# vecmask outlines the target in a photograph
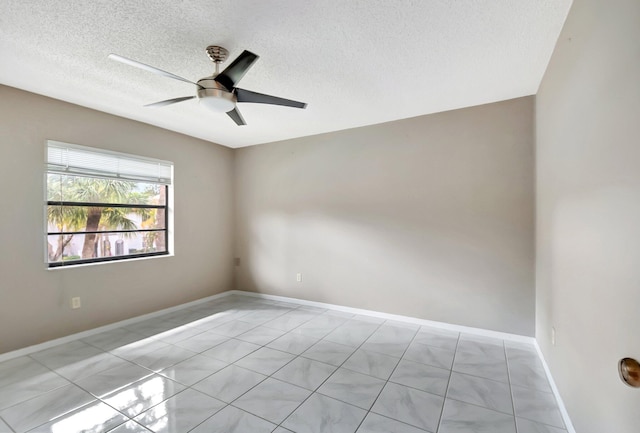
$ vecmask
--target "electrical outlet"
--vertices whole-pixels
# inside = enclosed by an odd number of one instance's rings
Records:
[[[556,344],[556,331],[555,327],[552,327],[551,330],[551,342],[554,347]]]
[[[75,297],[71,298],[71,307],[72,309],[76,309],[81,308],[81,298],[79,297]]]
[[[296,276],[296,280],[297,282],[301,282],[302,280],[302,275],[301,273],[297,273]]]

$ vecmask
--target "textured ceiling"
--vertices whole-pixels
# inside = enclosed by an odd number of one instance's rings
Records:
[[[181,0],[1,0],[0,5],[0,83],[169,129],[232,147],[238,147],[366,125],[497,101],[536,93],[572,0],[315,0]],[[142,108],[143,104],[196,93],[193,85],[154,75],[107,59],[112,52],[144,62],[195,81],[213,72],[213,66],[203,50],[212,43],[227,47],[232,59],[245,48],[261,56],[241,81],[240,87],[309,103],[307,110],[257,104],[238,104],[248,125],[239,128],[225,115],[210,112],[193,100],[162,108]]]

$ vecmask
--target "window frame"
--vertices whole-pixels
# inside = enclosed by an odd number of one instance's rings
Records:
[[[131,260],[154,257],[172,256],[173,241],[172,236],[173,182],[173,163],[166,161],[157,160],[157,161],[170,164],[171,176],[169,182],[154,182],[144,179],[136,180],[129,178],[119,179],[126,182],[155,183],[164,189],[164,204],[144,204],[68,201],[48,200],[49,175],[65,175],[80,178],[91,178],[107,180],[117,180],[113,177],[73,172],[65,173],[55,170],[51,170],[47,164],[44,171],[45,179],[44,185],[45,197],[45,261],[48,269],[68,268],[73,266]],[[98,234],[105,234],[110,235],[122,233],[148,233],[150,232],[164,232],[164,251],[147,252],[80,259],[67,261],[63,260],[53,262],[49,261],[49,254],[48,249],[50,236],[54,236]],[[50,206],[73,207],[90,207],[109,208],[148,209],[164,210],[163,228],[146,228],[122,230],[99,230],[89,231],[85,230],[73,231],[49,231],[48,210]],[[135,155],[88,147],[68,144],[69,148],[78,148],[95,152],[96,154],[121,155],[131,158],[149,161],[155,161],[152,159]],[[47,141],[47,150],[51,142],[55,146],[63,143],[52,141]]]

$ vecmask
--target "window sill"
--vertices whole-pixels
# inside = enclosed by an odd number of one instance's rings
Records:
[[[89,263],[84,263],[64,265],[64,266],[49,267],[45,268],[49,271],[57,271],[67,269],[76,269],[82,267],[87,267],[118,264],[129,263],[129,262],[169,258],[176,256],[173,252],[168,254],[158,255],[154,256],[142,257],[137,257],[126,259],[105,261]]]

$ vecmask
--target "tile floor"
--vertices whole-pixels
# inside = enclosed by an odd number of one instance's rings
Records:
[[[341,312],[234,295],[0,363],[0,433],[44,432],[181,433],[288,433],[422,433],[567,433],[541,364],[532,346]]]

